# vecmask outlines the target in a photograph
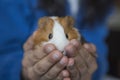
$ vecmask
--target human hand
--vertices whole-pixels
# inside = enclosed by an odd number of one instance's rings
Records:
[[[69,61],[67,66],[67,70],[70,72],[70,76],[71,80],[91,80],[91,77],[94,72],[97,68],[96,57],[96,47],[92,44],[86,43],[82,45],[81,45],[79,41],[75,40],[71,40],[70,44],[66,46],[65,50],[67,54],[68,58],[69,56]]]
[[[32,35],[24,45],[24,55],[22,63],[23,68],[22,69],[22,74],[24,79],[27,80],[70,80],[69,76],[69,72],[66,70],[64,70],[64,68],[68,63],[68,59],[67,57],[62,55],[62,53],[58,51],[54,45],[50,44],[47,45],[43,47],[42,46],[38,48],[34,49],[33,48],[33,39],[34,35]]]

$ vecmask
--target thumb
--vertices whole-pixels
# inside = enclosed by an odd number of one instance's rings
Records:
[[[36,30],[27,40],[24,44],[23,47],[24,51],[27,51],[33,49],[34,44],[33,39],[34,41],[34,37],[36,33]]]

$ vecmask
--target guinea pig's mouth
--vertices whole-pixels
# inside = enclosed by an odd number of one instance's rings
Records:
[[[65,56],[66,54],[66,52],[65,51],[61,51],[61,54],[62,52]]]
[[[64,51],[61,51],[61,53],[64,53]]]

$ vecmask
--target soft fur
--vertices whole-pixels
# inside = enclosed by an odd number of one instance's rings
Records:
[[[54,44],[58,50],[63,51],[64,51],[64,47],[68,44],[70,40],[75,39],[80,40],[81,38],[80,34],[78,33],[77,29],[75,29],[73,25],[74,25],[74,21],[72,17],[68,16],[64,17],[44,17],[39,20],[38,25],[39,23],[39,28],[37,29],[37,33],[35,35],[34,39],[34,43],[35,47],[38,46],[36,47],[50,43]],[[52,34],[53,35],[52,39],[49,39],[49,34]],[[68,38],[65,36],[68,35]]]

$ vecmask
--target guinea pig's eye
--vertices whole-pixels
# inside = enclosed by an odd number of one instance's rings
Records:
[[[66,38],[68,39],[68,34],[66,34]]]
[[[50,39],[52,39],[53,35],[51,32],[48,37]]]

